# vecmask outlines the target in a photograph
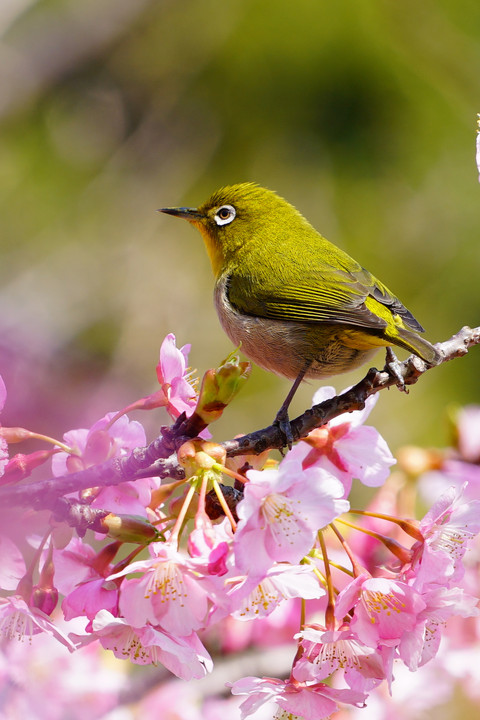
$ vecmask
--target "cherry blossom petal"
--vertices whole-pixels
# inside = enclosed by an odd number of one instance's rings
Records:
[[[4,590],[8,590],[12,591],[16,589],[20,580],[24,576],[26,569],[25,562],[22,554],[14,542],[10,540],[7,536],[0,536],[0,555],[1,559],[0,570],[0,588]]]
[[[124,619],[116,618],[106,610],[102,610],[97,615],[92,624],[93,631],[104,647],[113,651],[116,657],[130,660],[134,663],[140,665],[161,663],[171,672],[185,680],[196,678],[202,678],[212,670],[213,664],[211,658],[201,642],[194,633],[187,637],[175,637],[164,631],[150,626],[139,628],[131,627]]]

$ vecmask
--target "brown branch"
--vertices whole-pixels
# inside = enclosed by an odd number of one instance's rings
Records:
[[[110,512],[92,507],[87,504],[65,498],[57,498],[52,509],[53,518],[58,522],[64,522],[75,529],[79,537],[83,537],[88,529],[106,534],[107,530],[102,527],[101,522]]]
[[[398,384],[398,378],[385,370],[379,371],[372,367],[363,379],[347,391],[310,408],[298,417],[291,421],[291,428],[294,442],[305,436],[310,432],[341,414],[362,409],[368,397],[388,387]],[[273,424],[268,427],[222,444],[230,457],[242,454],[259,454],[268,449],[282,449],[285,445],[285,438],[278,425]],[[466,326],[448,340],[434,345],[441,355],[440,364],[465,355],[471,347],[480,343],[480,327],[472,329]],[[420,376],[435,366],[430,366],[414,354],[399,364],[399,370],[405,386],[415,384]]]
[[[178,464],[175,452],[166,441],[165,436],[161,435],[146,447],[134,449],[129,456],[112,459],[84,470],[38,482],[22,483],[15,485],[6,485],[0,488],[0,505],[6,506],[11,505],[28,506],[37,509],[54,509],[57,498],[71,493],[94,487],[116,486],[123,482],[148,477],[172,478],[176,480],[184,478],[184,471]],[[165,435],[170,434],[177,424],[170,428],[164,428]]]
[[[16,485],[7,485],[0,488],[0,505],[16,505],[33,507],[37,509],[53,508],[58,497],[87,488],[114,485],[144,477],[169,477],[175,480],[184,478],[183,469],[179,467],[175,452],[186,439],[193,437],[204,427],[195,414],[189,418],[181,416],[171,428],[162,428],[162,434],[147,446],[133,450],[127,458],[117,458],[79,472],[35,483],[20,483]],[[387,387],[398,384],[398,379],[385,370],[381,371],[371,368],[363,379],[349,390],[309,409],[290,422],[294,441],[304,437],[313,429],[322,425],[340,414],[362,409],[368,397]],[[242,454],[259,454],[268,449],[282,449],[285,445],[285,437],[277,425],[273,424],[268,427],[222,444],[230,457]],[[440,364],[465,355],[471,347],[480,343],[480,327],[474,328],[464,327],[450,339],[435,346],[442,356]],[[431,367],[416,356],[412,355],[399,365],[399,371],[405,386],[412,385]]]

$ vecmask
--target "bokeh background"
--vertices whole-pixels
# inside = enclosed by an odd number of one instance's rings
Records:
[[[445,340],[464,325],[480,325],[480,188],[474,158],[476,115],[480,110],[480,3],[476,0],[335,0],[64,0],[0,0],[0,371],[7,383],[8,399],[1,422],[58,436],[71,427],[87,427],[100,417],[156,389],[155,365],[163,336],[174,331],[179,344],[192,343],[190,363],[200,373],[219,362],[231,349],[213,310],[211,270],[200,236],[186,224],[156,212],[157,207],[199,204],[221,185],[252,180],[276,190],[299,208],[315,226],[383,280],[419,318],[432,341]],[[396,391],[383,392],[374,414],[374,422],[394,450],[405,443],[444,444],[448,439],[448,415],[456,405],[480,401],[479,352],[474,349],[468,356],[429,372],[407,396]],[[249,383],[214,431],[219,440],[269,424],[288,390],[288,382],[255,368]],[[315,386],[303,386],[293,408],[300,413],[309,403]],[[149,414],[151,437],[166,417],[161,411]],[[338,390],[358,379],[362,371],[334,380]],[[454,705],[435,717],[456,717]]]
[[[383,280],[420,319],[432,341],[447,339],[463,325],[480,323],[480,190],[474,160],[476,112],[480,110],[480,4],[475,0],[375,0],[326,2],[315,0],[2,0],[0,7],[0,219],[1,226],[0,367],[10,393],[3,420],[57,435],[72,426],[87,426],[102,415],[154,390],[159,345],[167,332],[175,332],[179,344],[192,343],[190,363],[200,373],[219,362],[232,348],[218,323],[212,303],[212,274],[200,236],[184,222],[156,213],[157,207],[198,204],[221,185],[252,179],[277,191],[298,207],[316,227]],[[383,393],[375,413],[376,423],[394,449],[405,442],[441,443],[446,439],[448,407],[480,400],[479,355],[475,353],[430,373],[406,396],[395,391]],[[269,424],[288,389],[288,382],[255,368],[250,383],[216,430],[218,440]],[[315,386],[303,386],[293,408],[300,413],[309,403]],[[360,372],[333,380],[339,390],[360,377]],[[151,421],[152,432],[165,418],[161,410]]]

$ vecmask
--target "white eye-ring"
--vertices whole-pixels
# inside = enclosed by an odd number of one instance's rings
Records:
[[[216,224],[220,226],[228,224],[232,222],[236,216],[236,211],[234,207],[230,205],[222,205],[218,210],[214,217]]]

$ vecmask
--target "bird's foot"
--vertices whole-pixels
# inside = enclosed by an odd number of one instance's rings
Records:
[[[387,347],[386,352],[386,358],[384,370],[396,381],[396,386],[402,391],[408,394],[408,392],[403,375],[402,369],[403,367],[401,362],[399,361],[391,347]]]
[[[276,416],[273,424],[278,426],[281,432],[285,439],[285,444],[290,451],[293,445],[293,436],[290,422],[287,407],[282,406]]]
[[[291,451],[293,444],[293,435],[288,413],[288,409],[297,389],[304,377],[307,371],[310,366],[311,362],[307,362],[302,370],[296,378],[280,409],[277,414],[273,424],[277,424],[285,439],[285,444]]]

